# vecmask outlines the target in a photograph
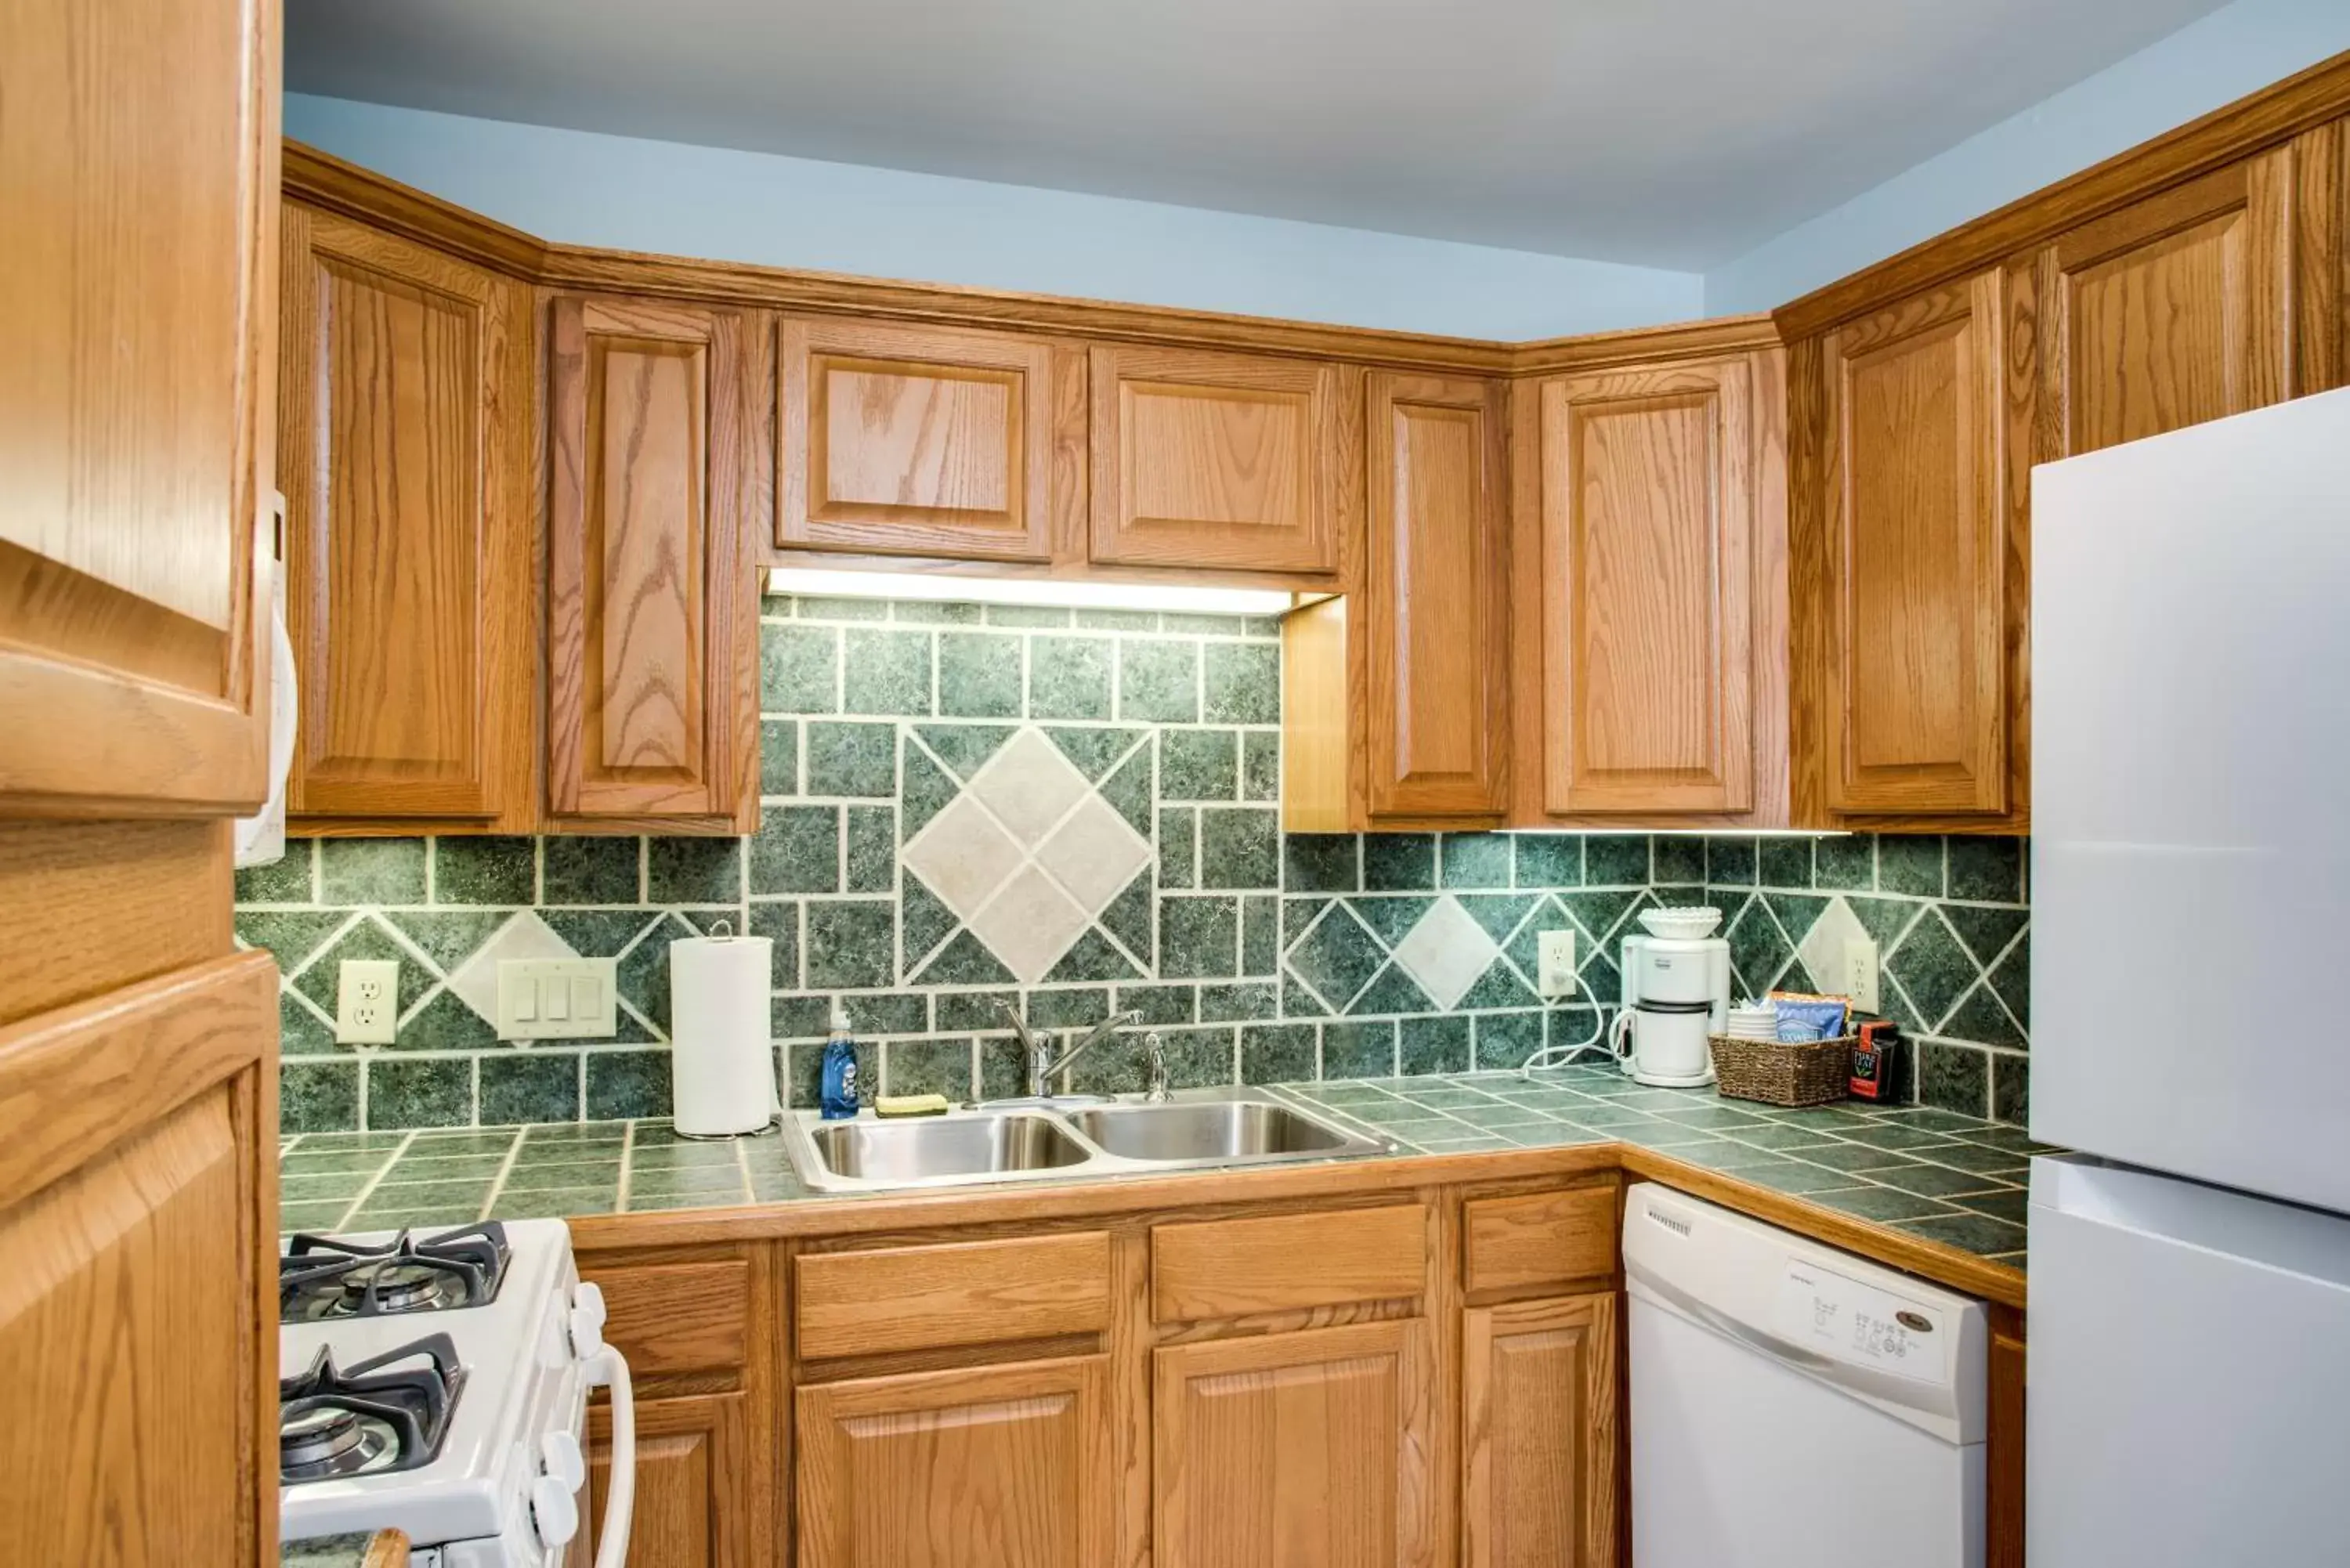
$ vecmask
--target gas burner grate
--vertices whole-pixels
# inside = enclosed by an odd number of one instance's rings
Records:
[[[403,1471],[421,1467],[437,1457],[466,1376],[452,1342],[447,1334],[432,1334],[344,1370],[337,1366],[330,1348],[322,1346],[304,1373],[280,1381],[280,1484]]]
[[[481,1305],[494,1299],[511,1256],[504,1228],[494,1221],[419,1239],[405,1230],[390,1242],[365,1243],[328,1236],[296,1234],[280,1257],[281,1322],[296,1323],[444,1310]]]

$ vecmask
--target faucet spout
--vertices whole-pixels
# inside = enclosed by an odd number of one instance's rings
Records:
[[[1051,1054],[1049,1044],[1038,1044],[1033,1048],[1029,1090],[1033,1097],[1044,1097],[1049,1095],[1049,1081],[1097,1045],[1115,1036],[1119,1029],[1139,1023],[1143,1020],[1140,1011],[1128,1011],[1112,1015],[1094,1026],[1055,1060],[1048,1060]]]

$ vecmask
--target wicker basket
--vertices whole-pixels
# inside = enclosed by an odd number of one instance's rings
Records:
[[[1848,1098],[1854,1034],[1804,1043],[1744,1040],[1717,1033],[1709,1038],[1721,1096],[1794,1108]]]

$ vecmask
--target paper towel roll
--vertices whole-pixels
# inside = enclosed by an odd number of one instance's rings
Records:
[[[671,982],[672,1096],[675,1130],[687,1136],[719,1137],[756,1132],[765,1127],[780,1111],[774,1057],[769,1040],[770,939],[726,936],[677,940],[669,948]]]

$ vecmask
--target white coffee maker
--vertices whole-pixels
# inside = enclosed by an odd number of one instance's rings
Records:
[[[1714,1081],[1709,1035],[1726,1032],[1731,981],[1728,940],[1711,934],[1721,921],[1720,910],[1705,908],[1647,909],[1638,918],[1648,934],[1626,936],[1621,946],[1622,1009],[1610,1029],[1609,1047],[1624,1074],[1647,1085],[1679,1087],[1701,1085]]]

